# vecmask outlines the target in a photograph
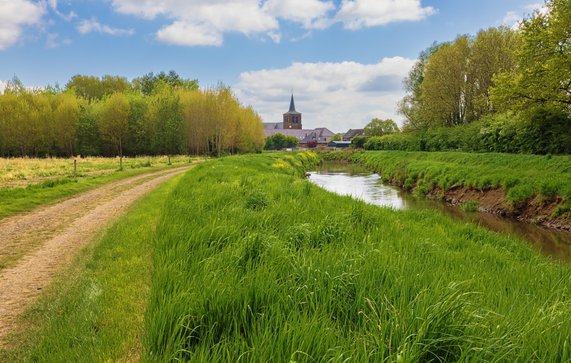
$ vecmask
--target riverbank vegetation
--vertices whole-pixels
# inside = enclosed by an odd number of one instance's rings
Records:
[[[357,163],[379,173],[386,180],[403,188],[424,196],[431,193],[433,197],[445,198],[447,191],[462,188],[482,193],[486,191],[498,189],[502,191],[497,197],[494,206],[499,209],[492,212],[514,214],[529,204],[537,208],[536,215],[529,217],[571,219],[571,156],[551,156],[487,153],[435,152],[378,151],[355,152],[347,151],[321,153],[322,157],[327,160],[341,160]],[[541,215],[547,211],[541,206],[549,208],[548,215]]]
[[[303,179],[303,171],[318,160],[312,153],[235,156],[205,162],[184,175],[160,206],[158,225],[151,230],[141,257],[152,256],[152,268],[145,268],[146,274],[130,276],[114,286],[135,286],[140,281],[150,281],[150,290],[141,295],[146,308],[131,309],[134,315],[145,309],[144,332],[133,326],[118,335],[108,335],[120,321],[105,301],[115,301],[114,289],[106,287],[108,279],[122,279],[121,275],[79,278],[87,282],[70,293],[78,302],[41,312],[49,317],[46,324],[29,339],[25,349],[12,351],[8,356],[15,361],[26,359],[39,361],[120,359],[116,349],[138,332],[142,335],[140,357],[143,361],[296,361],[300,362],[353,361],[565,361],[570,359],[571,305],[568,301],[571,266],[543,258],[516,239],[501,236],[473,225],[458,222],[433,211],[400,211],[372,206],[350,198],[331,194]],[[122,241],[99,244],[98,255],[105,256]],[[138,248],[128,248],[108,262],[121,262],[125,255],[135,253]],[[149,225],[143,217],[128,226],[134,231]]]
[[[27,89],[15,78],[0,97],[0,156],[8,157],[21,156],[32,156],[37,157],[86,155],[90,156],[139,155],[214,154],[252,152],[261,150],[263,146],[263,129],[260,116],[251,108],[241,105],[229,88],[221,85],[215,88],[199,89],[197,81],[183,79],[173,71],[169,73],[151,74],[130,81],[121,77],[110,77],[74,76],[64,89],[50,87],[43,89]]]
[[[405,120],[403,132],[372,138],[362,145],[368,150],[444,151],[448,150],[545,154],[571,154],[571,70],[569,66],[569,31],[571,24],[571,6],[568,0],[547,0],[545,13],[537,12],[520,23],[516,29],[501,27],[482,30],[475,36],[463,35],[450,42],[434,44],[420,54],[419,59],[403,83],[407,94],[398,107]]]

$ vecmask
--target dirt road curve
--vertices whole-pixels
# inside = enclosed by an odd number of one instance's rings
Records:
[[[165,181],[187,170],[188,166],[145,174],[110,183],[54,205],[36,210],[24,215],[11,217],[0,221],[0,346],[3,339],[15,326],[16,319],[20,315],[51,281],[54,276],[59,270],[67,265],[78,250],[92,240],[98,231],[114,220],[139,198]]]

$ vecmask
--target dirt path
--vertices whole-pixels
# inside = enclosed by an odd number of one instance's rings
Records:
[[[54,205],[39,209],[24,215],[11,217],[0,221],[0,346],[3,339],[15,326],[16,320],[49,283],[57,272],[67,265],[78,250],[92,240],[100,230],[119,216],[139,198],[165,181],[189,169],[184,167],[145,174],[110,183]]]

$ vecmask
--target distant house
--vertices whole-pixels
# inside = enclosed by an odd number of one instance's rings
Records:
[[[355,137],[364,135],[364,129],[350,129],[342,136],[343,141],[350,141]]]
[[[266,137],[279,133],[288,136],[293,136],[297,138],[301,147],[307,147],[308,145],[325,146],[329,143],[335,134],[326,128],[306,129],[302,129],[302,114],[296,111],[295,106],[294,98],[292,93],[290,104],[289,111],[283,114],[283,121],[275,123],[264,123],[264,132]]]

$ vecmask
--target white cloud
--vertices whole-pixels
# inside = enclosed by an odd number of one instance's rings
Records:
[[[3,94],[5,89],[7,85],[7,82],[0,80],[0,94]]]
[[[353,29],[368,26],[375,26],[398,21],[407,21],[423,19],[436,11],[431,7],[422,7],[420,0],[342,0],[340,7],[332,0],[164,0],[160,1],[148,0],[111,0],[113,8],[119,13],[137,16],[146,19],[153,19],[160,16],[172,21],[156,33],[158,40],[167,43],[190,46],[199,45],[207,45],[220,46],[223,42],[223,35],[228,32],[238,32],[248,36],[262,34],[276,42],[281,41],[280,21],[289,21],[299,24],[307,30],[326,28],[337,22],[343,22],[346,28]]]
[[[278,18],[291,21],[302,24],[307,29],[318,28],[318,29],[326,27],[332,22],[326,18],[330,11],[335,10],[335,5],[330,1],[325,2],[317,0],[269,0],[264,4],[263,9],[270,14]]]
[[[342,22],[347,29],[358,29],[364,27],[378,26],[401,21],[414,21],[421,20],[435,13],[435,9],[431,7],[422,7],[420,0],[342,0],[341,8],[337,14],[337,19]]]
[[[88,19],[90,20],[84,19],[78,24],[77,29],[81,34],[87,34],[93,32],[118,36],[131,35],[135,34],[133,29],[127,29],[113,28],[107,25],[99,23],[95,18]]]
[[[266,122],[280,122],[289,105],[289,92],[293,89],[298,111],[303,113],[303,124],[305,128],[326,127],[335,132],[343,132],[350,128],[362,128],[373,117],[398,119],[395,105],[404,95],[401,83],[416,60],[399,57],[381,59],[377,64],[363,64],[355,62],[327,63],[295,63],[284,69],[262,70],[242,73],[237,84],[233,87],[241,101],[254,107]]]
[[[0,2],[0,51],[8,48],[16,43],[21,38],[23,27],[31,25],[38,25],[41,21],[42,17],[45,12],[45,6],[43,2],[38,3],[27,0],[4,0]]]
[[[58,1],[56,0],[48,0],[48,4],[53,11],[60,17],[66,21],[68,22],[72,20],[78,16],[75,12],[71,11],[66,15],[58,10]]]

